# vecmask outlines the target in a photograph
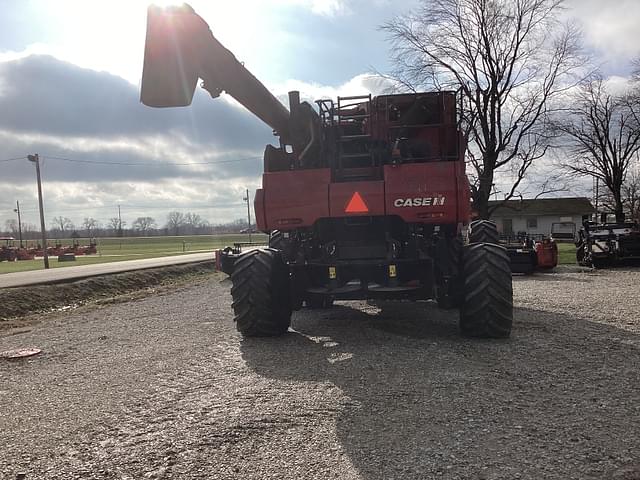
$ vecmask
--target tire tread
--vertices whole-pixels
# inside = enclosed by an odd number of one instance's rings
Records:
[[[235,263],[234,271],[231,277],[232,284],[231,293],[233,301],[234,319],[238,331],[245,337],[282,335],[287,331],[290,324],[291,312],[289,293],[289,276],[288,269],[277,250],[268,248],[249,251],[238,258]]]
[[[463,335],[474,337],[491,338],[506,338],[510,336],[513,320],[513,294],[510,261],[505,248],[499,245],[488,243],[474,243],[465,247],[463,266],[463,301],[460,311],[460,329]]]

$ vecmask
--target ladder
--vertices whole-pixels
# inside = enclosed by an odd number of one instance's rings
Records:
[[[371,133],[365,133],[364,125],[371,129],[371,94],[367,95],[338,97],[337,102],[336,119],[338,134],[337,141],[338,145],[337,158],[337,177],[341,180],[351,180],[362,179],[372,176],[372,171],[375,166],[370,146]],[[364,112],[356,107],[366,102],[366,108]],[[359,166],[354,168],[353,163]]]

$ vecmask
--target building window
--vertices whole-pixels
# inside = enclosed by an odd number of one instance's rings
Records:
[[[536,229],[538,228],[538,224],[537,219],[536,217],[530,217],[532,218],[527,218],[527,228],[532,229]]]

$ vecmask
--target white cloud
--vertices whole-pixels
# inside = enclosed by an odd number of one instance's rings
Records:
[[[360,74],[341,85],[336,86],[324,85],[317,83],[311,83],[298,80],[289,80],[282,84],[272,86],[272,91],[276,95],[286,104],[286,98],[287,92],[294,90],[299,91],[302,99],[311,103],[318,99],[335,99],[339,96],[365,95],[369,94],[376,95],[386,93],[393,87],[393,83],[388,79],[372,74]]]
[[[640,30],[637,23],[640,18],[640,0],[618,0],[614,2],[604,2],[600,0],[569,0],[566,15],[578,21],[582,25],[585,41],[588,46],[596,51],[601,61],[605,63],[605,68],[624,71],[627,67],[630,59],[640,54]]]
[[[227,221],[244,216],[242,198],[245,187],[253,191],[260,186],[261,156],[264,144],[273,140],[270,131],[241,107],[225,96],[212,102],[203,91],[197,94],[192,107],[185,109],[150,109],[139,105],[136,87],[108,73],[91,71],[47,56],[32,56],[25,53],[6,54],[0,63],[0,80],[7,80],[11,87],[0,101],[0,109],[8,113],[0,119],[0,158],[15,157],[38,152],[43,160],[46,219],[59,215],[68,216],[79,226],[84,217],[93,217],[104,223],[122,206],[123,216],[129,223],[138,216],[151,215],[161,224],[169,210],[194,211],[213,223]],[[33,167],[26,160],[3,164],[5,169],[0,185],[3,197],[0,201],[0,226],[13,217],[11,212],[16,199],[23,205],[25,222],[37,224],[37,203]],[[284,97],[289,90],[299,89],[304,99],[334,98],[338,95],[378,93],[386,86],[384,80],[363,73],[337,87],[292,80],[276,87],[273,92]],[[93,161],[155,163],[159,166],[137,167],[63,162],[47,156]],[[250,157],[251,161],[210,165],[168,166],[163,164],[243,159]]]
[[[351,13],[351,11],[345,1],[339,0],[311,0],[311,9],[313,13],[320,15],[325,15],[329,16],[340,15]]]

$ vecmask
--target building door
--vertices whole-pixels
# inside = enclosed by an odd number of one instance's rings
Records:
[[[502,233],[505,235],[513,235],[513,223],[512,219],[508,218],[504,218],[503,220],[502,218]]]

